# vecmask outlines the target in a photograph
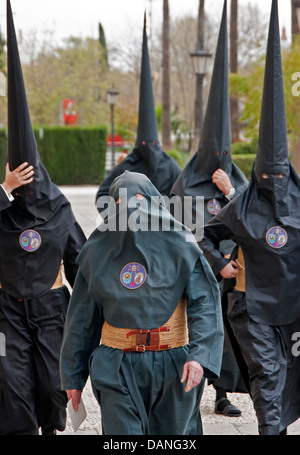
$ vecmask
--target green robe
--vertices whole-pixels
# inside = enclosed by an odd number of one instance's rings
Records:
[[[223,330],[219,288],[210,266],[196,243],[187,241],[190,231],[174,219],[163,204],[156,199],[160,194],[147,177],[141,174],[127,171],[115,180],[110,189],[112,200],[107,222],[113,227],[117,221],[129,221],[135,214],[134,203],[139,202],[138,217],[145,229],[116,229],[106,230],[96,229],[84,246],[78,258],[79,271],[74,287],[66,322],[61,359],[62,388],[82,390],[89,375],[102,412],[103,434],[184,434],[188,420],[194,412],[196,401],[200,386],[187,393],[180,381],[184,362],[196,361],[203,365],[206,378],[215,379],[219,376],[223,349]],[[186,298],[189,336],[189,346],[154,352],[125,352],[100,345],[102,327],[105,320],[112,327],[149,330],[163,326],[170,319],[182,296]],[[191,431],[199,433],[200,413]],[[145,197],[142,201],[135,198],[138,193]],[[169,230],[161,228],[171,221]],[[114,211],[114,201],[121,200]],[[158,228],[153,230],[153,220]]]
[[[88,285],[80,272],[77,277],[68,311],[61,358],[61,368],[62,388],[83,390],[89,374],[95,395],[101,407],[103,434],[184,434],[187,422],[193,411],[201,385],[189,392],[184,392],[184,385],[180,381],[183,366],[186,361],[195,360],[203,366],[206,378],[215,379],[219,376],[223,349],[223,332],[219,292],[217,284],[205,258],[201,254],[184,292],[187,303],[187,312],[190,343],[187,347],[171,349],[167,351],[138,353],[126,352],[100,345],[101,331],[104,320],[103,313],[106,302],[97,302],[88,295]],[[201,423],[198,419],[191,431],[198,435]]]

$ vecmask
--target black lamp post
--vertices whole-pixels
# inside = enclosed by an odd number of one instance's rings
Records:
[[[115,165],[115,151],[114,130],[114,107],[117,102],[119,93],[115,90],[112,89],[107,91],[107,101],[110,106],[111,112],[111,140],[112,160],[112,169]]]
[[[190,53],[192,60],[194,71],[197,78],[197,90],[196,99],[198,100],[196,103],[196,109],[198,112],[198,116],[196,112],[196,119],[199,115],[199,122],[196,122],[196,125],[199,125],[199,129],[200,129],[199,133],[201,134],[203,123],[203,82],[205,75],[207,71],[207,67],[208,61],[212,54],[207,51],[202,49],[203,50],[197,50]]]

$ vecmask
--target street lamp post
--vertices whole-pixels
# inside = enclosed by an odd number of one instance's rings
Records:
[[[193,64],[194,72],[197,78],[197,89],[196,98],[198,101],[196,104],[196,120],[199,116],[199,122],[196,122],[196,128],[199,124],[199,134],[201,134],[203,123],[203,82],[207,69],[208,60],[212,56],[208,51],[201,49],[203,50],[197,50],[190,53],[191,58]]]
[[[119,93],[115,90],[112,89],[107,91],[107,101],[110,106],[111,114],[111,140],[112,160],[112,168],[114,167],[115,163],[115,151],[114,130],[114,107],[117,102]]]

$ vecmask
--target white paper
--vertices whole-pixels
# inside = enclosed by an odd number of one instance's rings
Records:
[[[86,410],[82,398],[80,401],[78,405],[78,411],[75,411],[73,407],[72,400],[72,399],[67,403],[67,407],[68,411],[70,417],[74,432],[76,432],[79,428],[82,423],[85,419],[87,414],[86,415]]]

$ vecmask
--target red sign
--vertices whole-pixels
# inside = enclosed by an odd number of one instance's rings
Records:
[[[63,102],[63,117],[64,125],[77,125],[78,113],[76,105],[76,101],[75,101],[71,99],[64,99]]]
[[[118,134],[114,134],[114,145],[117,146],[122,146],[126,143],[123,138],[119,135]],[[111,146],[112,144],[112,138],[110,134],[107,139],[107,145]]]

